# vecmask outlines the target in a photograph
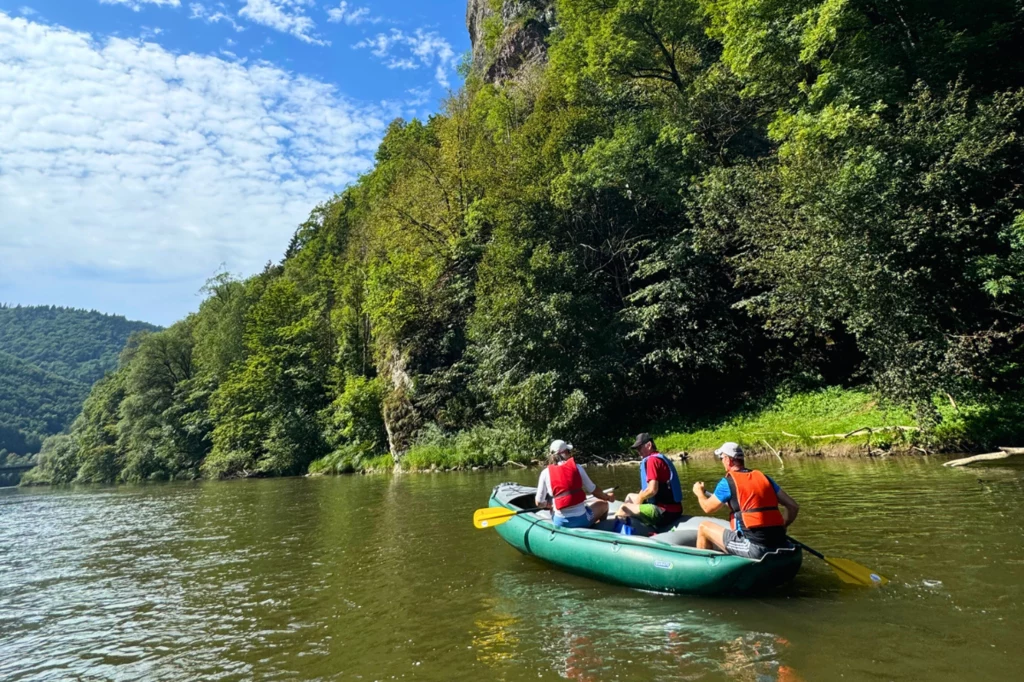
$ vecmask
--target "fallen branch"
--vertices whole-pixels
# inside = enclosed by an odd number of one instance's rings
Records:
[[[519,462],[517,462],[513,460],[509,460],[505,462],[505,466],[511,464],[515,466],[517,466],[523,469],[529,468],[527,466]]]
[[[862,427],[844,434],[829,434],[810,436],[813,439],[827,439],[832,438],[843,439],[848,438],[856,434],[866,431],[869,435],[877,432],[898,431],[902,432],[909,431],[918,431],[919,427],[896,425],[898,426],[874,427]]]
[[[770,445],[765,439],[761,439],[765,446],[779,459],[780,463],[784,468],[785,464],[779,452]]]
[[[959,459],[947,461],[943,465],[947,467],[959,467],[982,461],[988,461],[1005,459],[1017,455],[1024,455],[1024,448],[1002,448],[997,452],[987,453]]]
[[[802,436],[784,431],[779,431],[780,434],[787,437],[801,439],[805,438],[814,439],[844,439],[865,431],[869,433],[892,431],[898,431],[902,432],[913,431],[920,431],[919,427],[896,425],[895,426],[873,427],[862,427],[846,433],[838,433],[806,436]]]

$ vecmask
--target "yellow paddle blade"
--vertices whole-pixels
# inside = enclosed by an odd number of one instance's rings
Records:
[[[509,521],[518,511],[501,507],[490,507],[479,509],[475,511],[473,519],[474,526],[479,529],[483,529],[493,527]]]
[[[837,575],[843,582],[865,586],[879,586],[884,585],[890,581],[888,579],[853,561],[848,559],[824,557],[824,559],[835,571]]]

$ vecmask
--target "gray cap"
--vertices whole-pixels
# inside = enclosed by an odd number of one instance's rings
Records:
[[[715,450],[715,454],[720,458],[727,457],[734,459],[743,459],[744,455],[742,447],[738,444],[734,442],[725,442],[722,446]]]

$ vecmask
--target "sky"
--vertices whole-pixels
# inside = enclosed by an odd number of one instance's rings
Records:
[[[0,0],[0,303],[67,306],[117,314],[166,326],[198,308],[202,283],[222,271],[247,277],[281,258],[293,232],[312,209],[368,171],[386,125],[395,118],[426,117],[439,109],[446,94],[461,83],[456,68],[470,47],[465,25],[466,0],[201,0]]]

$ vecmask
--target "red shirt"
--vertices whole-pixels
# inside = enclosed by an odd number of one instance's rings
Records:
[[[659,456],[649,456],[646,461],[647,481],[655,480],[659,482],[658,491],[653,500],[648,499],[647,504],[652,502],[664,512],[682,513],[682,504],[674,501],[670,484],[671,472],[668,466]]]

